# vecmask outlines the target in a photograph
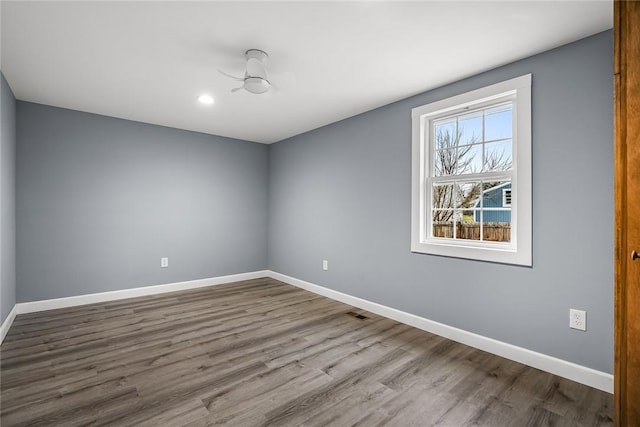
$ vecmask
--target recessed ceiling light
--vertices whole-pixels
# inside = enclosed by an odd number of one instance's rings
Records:
[[[202,104],[208,105],[212,105],[214,102],[214,101],[213,97],[207,94],[203,94],[198,97],[198,101]]]

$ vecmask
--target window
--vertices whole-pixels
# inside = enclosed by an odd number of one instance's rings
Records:
[[[412,251],[424,253],[531,266],[531,75],[525,75],[511,80],[415,108],[412,113]]]

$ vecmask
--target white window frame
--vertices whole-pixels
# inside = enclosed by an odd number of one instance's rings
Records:
[[[412,109],[412,170],[411,251],[421,253],[527,266],[532,266],[532,174],[531,123],[531,73],[513,79],[421,106]],[[469,109],[478,108],[507,100],[513,101],[513,131],[512,170],[508,172],[510,176],[512,193],[511,218],[512,233],[510,242],[491,242],[431,237],[431,187],[429,179],[431,175],[433,166],[431,145],[429,129],[432,121],[447,114],[452,115]]]

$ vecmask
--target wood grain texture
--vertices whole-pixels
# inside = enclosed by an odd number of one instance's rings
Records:
[[[15,320],[1,348],[1,426],[77,425],[162,426],[439,426],[605,426],[613,424],[613,398],[609,394],[449,340],[270,279],[265,278],[200,289],[21,315]],[[348,312],[367,315],[367,319],[358,319]]]
[[[615,200],[615,362],[614,383],[616,426],[640,426],[640,260],[633,261],[630,256],[633,250],[640,252],[640,33],[640,2],[616,0],[614,4],[614,26],[615,142],[614,170]]]

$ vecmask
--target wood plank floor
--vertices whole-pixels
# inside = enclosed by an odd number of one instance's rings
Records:
[[[612,395],[487,353],[296,288],[268,278],[206,288],[17,316],[1,348],[0,422],[2,426],[77,425],[207,426],[212,425],[253,426],[586,426],[612,425]]]

